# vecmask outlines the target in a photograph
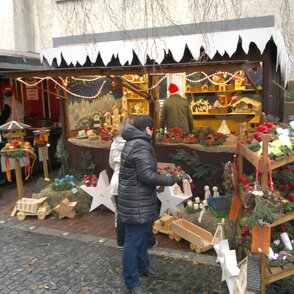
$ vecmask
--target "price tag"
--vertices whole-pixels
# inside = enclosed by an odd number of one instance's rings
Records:
[[[72,193],[75,194],[78,192],[78,189],[74,187],[74,188],[71,189]]]

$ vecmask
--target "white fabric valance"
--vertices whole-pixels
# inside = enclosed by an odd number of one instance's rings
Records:
[[[170,50],[175,61],[179,62],[183,56],[186,44],[195,60],[199,57],[201,46],[211,59],[218,52],[222,55],[226,52],[230,57],[236,52],[238,44],[239,36],[242,40],[242,47],[245,53],[248,53],[251,41],[256,44],[262,54],[264,51],[267,43],[272,37],[277,47],[277,62],[276,67],[280,66],[282,76],[286,84],[290,76],[292,62],[287,50],[284,39],[279,30],[275,27],[261,28],[244,30],[210,33],[204,35],[200,34],[165,37],[154,39],[139,39],[127,41],[114,41],[97,43],[90,46],[76,46],[42,49],[40,53],[41,60],[42,62],[45,58],[51,67],[55,58],[59,67],[63,58],[67,65],[73,64],[75,66],[78,64],[84,66],[88,56],[92,63],[95,63],[99,53],[105,65],[109,63],[113,55],[118,58],[122,65],[127,62],[131,63],[134,51],[143,65],[146,63],[147,55],[158,63],[161,63],[167,50]]]

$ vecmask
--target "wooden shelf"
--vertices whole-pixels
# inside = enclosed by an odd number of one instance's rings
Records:
[[[289,221],[294,219],[294,212],[293,212],[286,214],[282,217],[270,225],[270,227],[274,227],[281,224]]]
[[[243,115],[246,116],[250,115],[251,116],[255,116],[255,113],[243,113],[239,112],[241,113],[236,112],[226,113],[203,113],[193,112],[192,115],[198,116],[196,115],[202,116],[206,115],[207,116],[235,116]]]
[[[239,146],[239,150],[240,154],[244,156],[256,169],[257,167],[258,161],[258,157],[257,153],[252,151],[246,147],[247,146],[242,143],[240,143]],[[273,170],[290,162],[294,161],[294,151],[292,154],[278,158],[274,160],[271,160],[270,165],[271,169]]]
[[[266,266],[266,258],[267,258],[265,254],[261,254],[260,271],[260,293],[265,294],[265,289],[266,285],[281,279],[285,278],[294,274],[294,264],[286,264],[282,266],[278,267],[272,267],[268,269]],[[288,156],[285,156],[276,160],[271,161],[269,166],[266,164],[268,160],[268,156],[267,152],[268,148],[269,137],[263,134],[263,152],[262,159],[260,163],[260,170],[262,173],[262,177],[261,182],[263,185],[267,185],[269,168],[272,170],[290,162],[294,161],[294,153]],[[245,144],[241,143],[239,145],[239,174],[243,174],[243,157],[247,159],[255,168],[258,166],[258,155],[247,148]],[[283,216],[270,225],[272,227],[276,226],[294,219],[294,211]],[[240,127],[240,134],[243,134],[243,133]],[[241,135],[240,139],[243,139]]]
[[[195,94],[212,93],[226,93],[239,91],[242,92],[255,92],[255,90],[253,89],[242,89],[244,90],[238,89],[234,89],[236,90],[230,90],[220,91],[216,90],[212,91],[187,91],[184,93],[189,94]]]
[[[245,144],[239,143],[239,153],[243,156],[256,168],[258,164],[258,155],[254,152],[253,152],[244,145]]]

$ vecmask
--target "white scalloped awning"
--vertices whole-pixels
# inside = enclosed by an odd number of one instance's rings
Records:
[[[262,28],[244,30],[221,32],[205,34],[205,36],[201,34],[175,36],[169,37],[163,37],[156,39],[141,39],[126,41],[114,41],[97,43],[91,46],[77,46],[42,49],[40,53],[42,62],[45,58],[51,67],[55,58],[59,67],[63,58],[68,65],[72,64],[75,66],[78,64],[84,66],[88,56],[92,63],[95,63],[99,53],[105,65],[109,63],[113,55],[118,57],[122,65],[127,62],[131,63],[133,58],[133,50],[143,65],[146,63],[147,55],[158,63],[161,63],[167,50],[170,50],[175,61],[179,62],[183,56],[186,44],[195,60],[199,57],[201,46],[211,59],[218,51],[222,56],[225,52],[231,57],[237,49],[239,37],[241,37],[243,50],[247,54],[249,50],[249,46],[251,42],[255,43],[262,55],[267,43],[272,37],[277,47],[277,62],[276,67],[280,66],[282,76],[286,84],[290,76],[292,62],[287,50],[283,37],[278,29],[274,27]]]

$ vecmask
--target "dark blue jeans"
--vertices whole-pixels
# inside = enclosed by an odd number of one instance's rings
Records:
[[[124,246],[125,234],[125,223],[122,223],[118,218],[117,223],[116,231],[117,237],[117,242],[118,246]],[[152,230],[153,226],[153,223],[149,223],[148,225],[147,232],[147,249],[149,249],[153,247],[156,243],[156,240]]]
[[[125,224],[125,239],[123,253],[123,276],[125,284],[127,288],[131,288],[140,285],[138,271],[142,271],[150,267],[149,257],[147,250],[147,234],[148,224]]]

